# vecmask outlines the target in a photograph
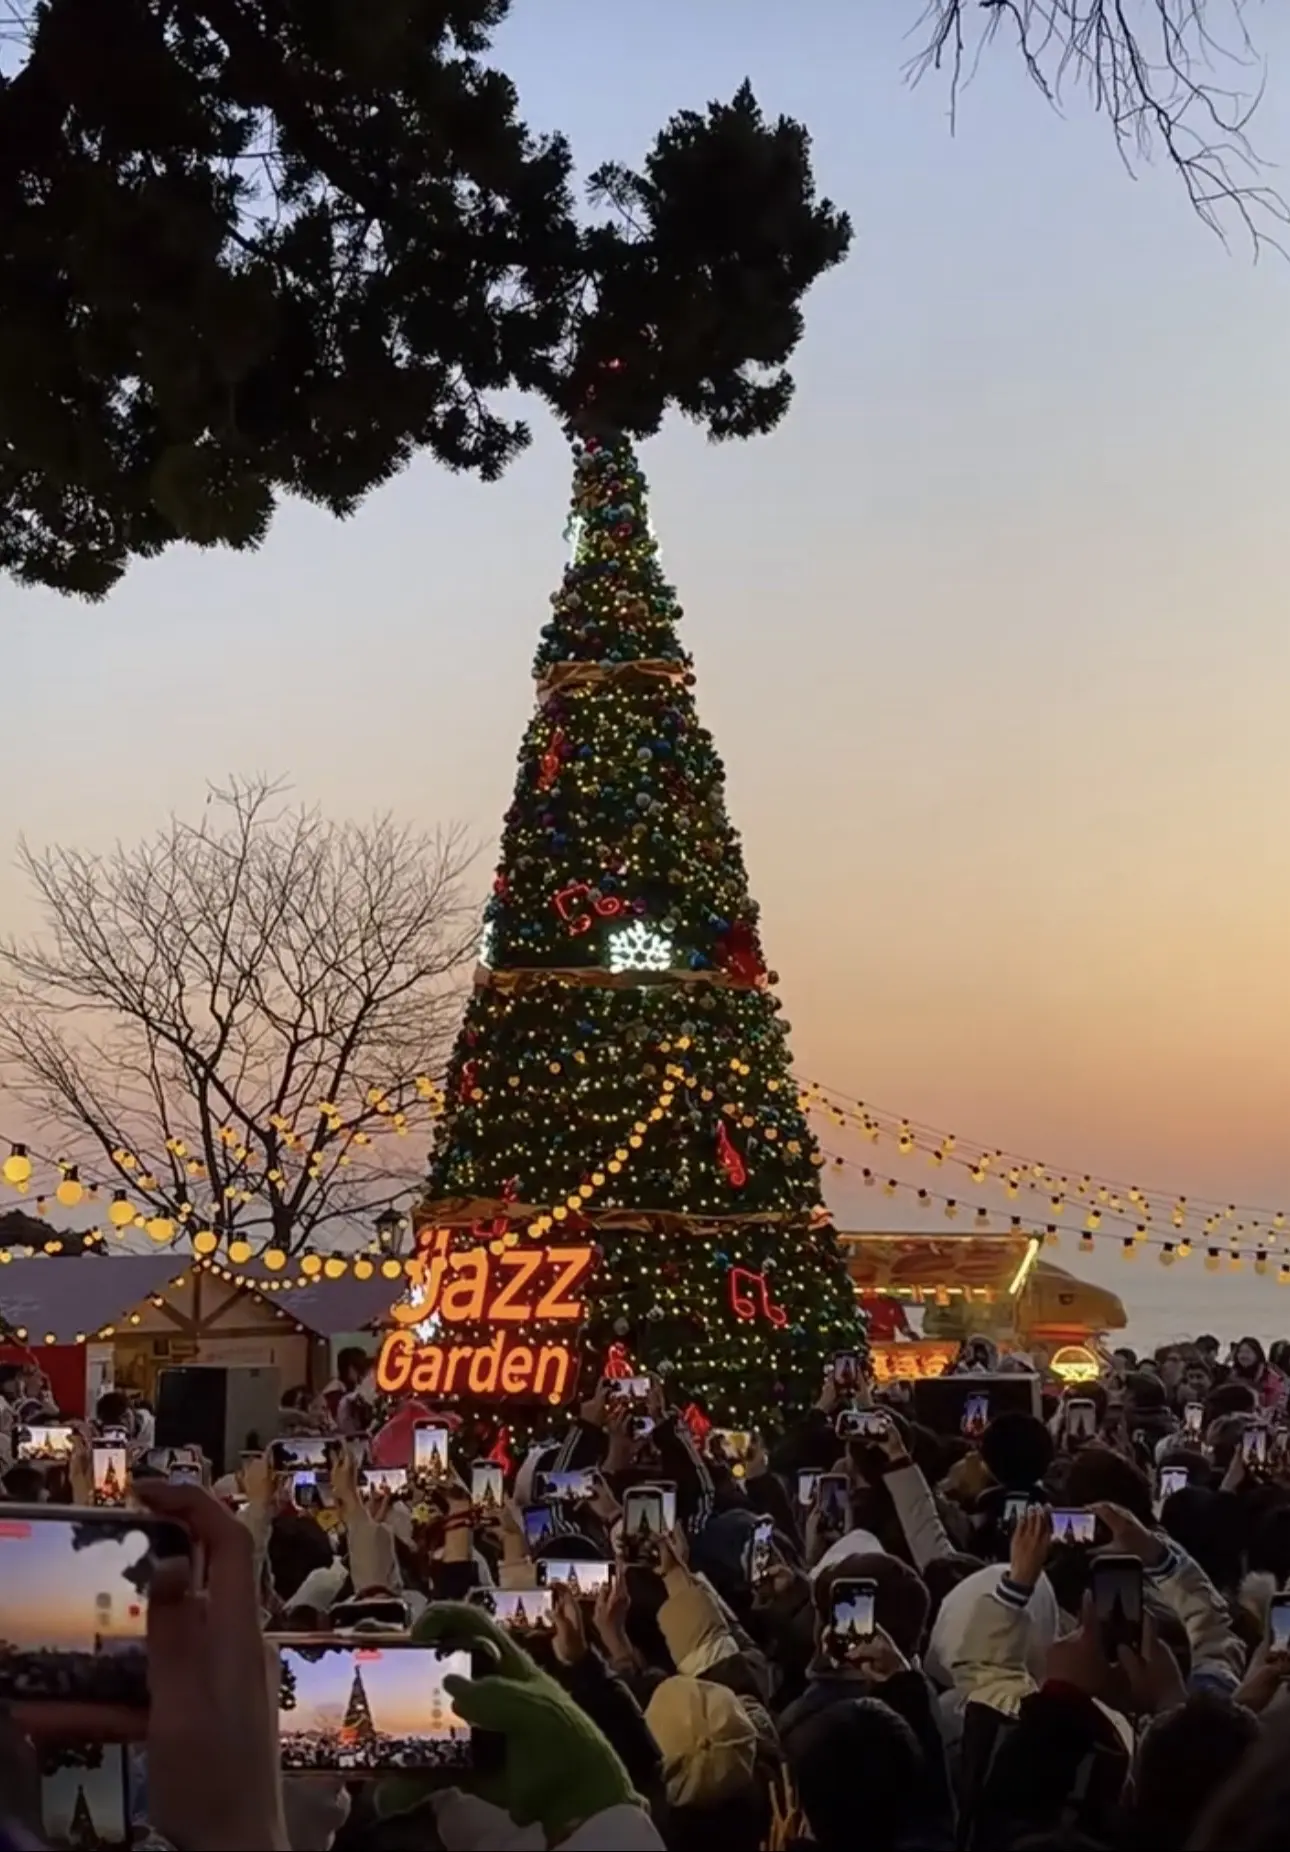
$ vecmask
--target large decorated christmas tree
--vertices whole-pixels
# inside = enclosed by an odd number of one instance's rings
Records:
[[[640,467],[626,440],[588,435],[576,444],[570,559],[536,654],[537,709],[523,741],[471,997],[450,1068],[422,1223],[449,1224],[513,1244],[590,1237],[600,1250],[584,1337],[588,1385],[607,1357],[667,1376],[673,1400],[693,1402],[717,1423],[776,1425],[814,1399],[829,1354],[864,1347],[863,1325],[821,1197],[819,1153],[799,1106],[773,973],[767,969],[737,832],[726,815],[723,765],[695,710],[691,661],[678,639],[679,605],[661,570]]]

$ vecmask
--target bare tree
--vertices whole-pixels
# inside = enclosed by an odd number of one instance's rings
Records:
[[[257,1246],[298,1253],[329,1222],[377,1211],[417,1181],[423,1142],[400,1138],[427,1109],[458,1009],[453,977],[472,950],[472,915],[460,888],[468,857],[457,829],[428,837],[381,818],[368,825],[330,822],[314,810],[285,806],[279,786],[262,778],[211,791],[199,826],[174,818],[153,839],[102,857],[64,848],[19,851],[44,913],[44,931],[30,941],[0,941],[0,1074],[9,1090],[58,1135],[60,1155],[96,1175],[113,1172],[132,1203],[155,1224],[173,1220],[176,1240],[212,1224]]]
[[[1033,82],[1054,106],[1070,84],[1084,88],[1097,112],[1108,118],[1126,167],[1161,154],[1175,168],[1200,219],[1225,240],[1224,217],[1241,225],[1257,252],[1265,243],[1281,248],[1274,228],[1290,223],[1290,208],[1278,193],[1260,181],[1261,164],[1245,133],[1263,94],[1264,73],[1246,26],[1247,0],[927,0],[918,30],[926,36],[910,68],[915,82],[930,70],[949,71],[952,115],[956,112],[961,83],[1000,34],[1011,37]]]

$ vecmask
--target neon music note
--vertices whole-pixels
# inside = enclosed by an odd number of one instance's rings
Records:
[[[783,1328],[789,1320],[786,1311],[772,1301],[768,1282],[765,1273],[734,1265],[729,1274],[731,1306],[736,1316],[744,1320],[756,1319],[758,1306],[749,1288],[755,1289],[760,1299],[760,1311],[777,1328]]]

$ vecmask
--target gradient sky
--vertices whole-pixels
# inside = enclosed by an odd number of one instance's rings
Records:
[[[7,1524],[0,1538],[0,1566],[5,1636],[18,1646],[92,1651],[96,1633],[142,1634],[145,1626],[139,1594],[122,1576],[147,1550],[147,1537],[135,1530],[118,1537],[101,1537],[90,1549],[74,1550],[71,1526],[51,1521],[29,1525],[26,1537],[16,1535],[18,1524]],[[112,1606],[104,1628],[95,1602],[102,1592],[112,1595]],[[130,1609],[140,1608],[139,1617],[131,1619]]]
[[[664,561],[685,605],[702,711],[720,743],[801,1071],[885,1107],[1059,1164],[1257,1204],[1290,1199],[1284,1116],[1290,1085],[1288,629],[1283,582],[1290,483],[1290,269],[1210,237],[1165,169],[1127,177],[1104,125],[1077,100],[1063,120],[1043,103],[1004,44],[989,54],[950,134],[944,86],[903,82],[919,0],[856,7],[658,0],[648,13],[581,0],[521,1],[498,46],[533,126],[568,130],[583,173],[611,154],[636,161],[669,111],[730,94],[747,73],[764,103],[810,124],[820,187],[854,214],[854,255],[809,298],[795,409],[773,438],[720,450],[677,423],[644,449]],[[95,609],[5,587],[8,704],[0,749],[0,835],[103,844],[150,830],[170,805],[195,813],[209,779],[264,768],[339,814],[389,807],[424,824],[460,818],[481,839],[480,892],[531,701],[531,650],[563,563],[569,463],[556,429],[537,407],[535,445],[497,486],[414,466],[347,524],[289,506],[256,556],[172,550]],[[1257,137],[1270,158],[1290,156],[1290,23],[1261,8],[1251,21],[1271,67]],[[0,871],[0,919],[22,924],[26,901],[9,870]]]

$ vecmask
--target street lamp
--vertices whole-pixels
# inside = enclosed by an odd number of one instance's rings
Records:
[[[405,1217],[391,1206],[387,1206],[375,1218],[375,1228],[379,1247],[383,1253],[394,1254],[400,1251],[402,1244],[401,1238],[406,1225]]]

